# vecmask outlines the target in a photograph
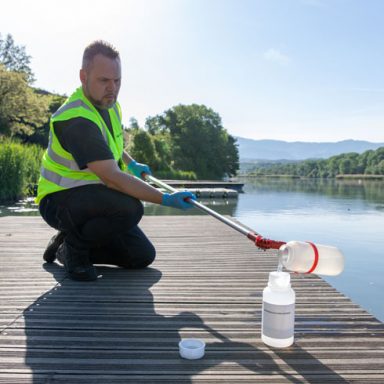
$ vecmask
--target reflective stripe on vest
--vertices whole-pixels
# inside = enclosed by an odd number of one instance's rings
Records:
[[[113,108],[118,119],[121,126],[121,121],[120,114],[118,108],[116,104],[114,104]]]
[[[56,111],[52,116],[52,118],[55,118],[59,116],[63,113],[71,109],[74,109],[80,107],[84,108],[88,110],[93,113],[95,112],[83,101],[81,100],[75,100],[75,101],[65,104]],[[102,133],[107,143],[108,143],[108,139],[106,131],[106,127],[107,128],[103,119],[99,120],[102,124]],[[120,124],[121,124],[120,116],[118,112],[118,110],[116,105],[115,103],[114,108],[115,112],[119,120]]]
[[[67,159],[54,152],[52,148],[52,132],[50,131],[49,135],[49,139],[47,151],[48,155],[52,160],[61,165],[72,170],[74,170],[79,171],[80,169],[77,164],[76,161]],[[91,172],[87,167],[86,169],[82,169],[81,171],[87,172]]]
[[[89,110],[89,111],[93,112],[92,110],[84,101],[80,100],[75,100],[75,101],[65,104],[58,109],[52,116],[52,118],[54,118],[58,116],[68,110],[73,108],[82,107]]]
[[[103,184],[100,179],[95,180],[81,179],[76,179],[66,178],[58,174],[43,167],[42,166],[41,172],[41,176],[45,178],[47,180],[67,189],[81,186],[89,184]]]

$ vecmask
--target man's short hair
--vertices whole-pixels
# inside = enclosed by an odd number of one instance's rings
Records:
[[[83,54],[82,65],[82,69],[87,69],[96,55],[100,54],[107,57],[111,59],[119,59],[120,57],[119,52],[109,43],[105,41],[101,40],[97,40],[88,45],[85,49]]]

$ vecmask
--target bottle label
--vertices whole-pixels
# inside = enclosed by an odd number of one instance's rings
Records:
[[[287,305],[279,305],[268,303],[263,300],[262,325],[262,331],[263,335],[271,338],[280,339],[286,339],[292,337],[294,332],[294,319],[295,305],[294,303]]]

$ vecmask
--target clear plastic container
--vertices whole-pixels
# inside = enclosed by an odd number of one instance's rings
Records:
[[[299,273],[313,273],[332,276],[340,274],[344,268],[344,256],[336,247],[297,241],[291,241],[279,248],[279,261],[287,270]]]
[[[261,338],[264,343],[270,346],[278,348],[282,348],[290,346],[294,341],[295,293],[291,287],[290,280],[290,276],[288,272],[270,272],[268,285],[263,291],[262,327]]]
[[[180,356],[186,359],[192,360],[197,359],[199,359],[203,357],[205,352],[205,342],[199,339],[190,338],[188,339],[182,339],[179,343],[179,350]]]

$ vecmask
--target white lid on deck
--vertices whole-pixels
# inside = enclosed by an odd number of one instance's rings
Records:
[[[191,338],[187,339],[182,339],[179,343],[179,350],[180,356],[186,359],[199,359],[203,357],[205,353],[205,342],[199,339]]]

